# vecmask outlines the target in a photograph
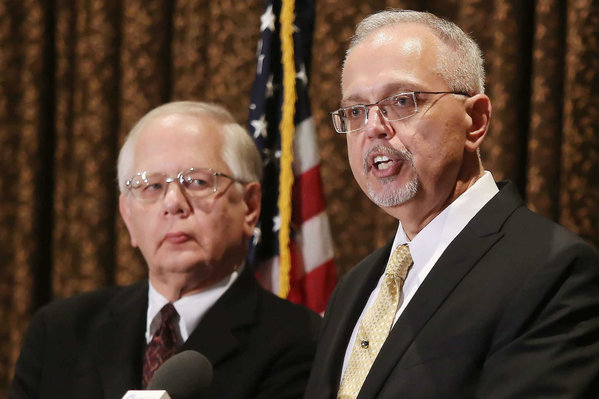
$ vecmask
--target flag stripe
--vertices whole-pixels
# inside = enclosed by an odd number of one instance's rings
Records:
[[[301,224],[301,233],[297,236],[296,241],[303,255],[304,269],[306,273],[310,272],[322,264],[333,258],[334,254],[333,248],[329,241],[319,238],[331,234],[329,222],[326,214],[323,212]]]
[[[296,176],[301,174],[319,164],[320,162],[318,147],[315,134],[315,125],[312,117],[308,117],[300,122],[296,127],[296,131],[294,141],[294,153],[295,157],[294,162],[294,172]]]
[[[336,280],[335,274],[333,246],[328,219],[325,210],[323,185],[320,175],[320,163],[315,126],[311,114],[308,90],[315,2],[311,0],[267,0],[265,13],[260,17],[261,37],[257,47],[258,65],[250,100],[249,131],[262,155],[264,169],[262,207],[260,221],[254,232],[248,255],[248,262],[263,285],[274,292],[285,294],[284,285],[288,276],[289,290],[287,298],[294,302],[303,304],[319,312],[323,311]],[[286,135],[282,133],[282,120],[289,122],[289,112],[294,105],[292,154],[293,160],[291,175],[281,178],[290,171],[285,164],[289,159],[289,147],[285,147]],[[295,8],[295,16],[292,49],[289,42],[290,34],[278,36],[286,22],[293,21],[291,2]],[[288,215],[290,198],[293,224],[290,233],[285,219]],[[292,191],[285,193],[285,183],[294,180]],[[286,254],[292,263],[290,270],[283,270],[286,263]],[[288,96],[294,96],[296,102],[292,105]]]
[[[310,294],[306,296],[305,305],[321,314],[325,311],[330,294],[333,290],[336,284],[336,273],[333,259],[332,258],[320,265],[305,276],[304,289]]]
[[[320,165],[316,166],[297,177],[293,188],[294,214],[294,222],[297,226],[325,210],[324,193],[322,188],[322,184],[320,172]]]

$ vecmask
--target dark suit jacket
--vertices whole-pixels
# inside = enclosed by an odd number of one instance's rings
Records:
[[[9,398],[72,399],[88,398],[119,399],[130,389],[140,389],[142,359],[148,297],[148,281],[131,286],[105,289],[54,302],[40,310],[31,321],[17,366]],[[315,351],[320,317],[307,309],[280,299],[261,288],[247,269],[205,315],[183,346],[182,350],[192,349],[200,352],[210,360],[214,368],[213,383],[202,398],[298,398],[303,394]]]
[[[484,207],[446,249],[397,321],[367,376],[358,398],[444,399],[489,398],[495,399],[548,398],[599,398],[599,260],[595,251],[583,241],[556,224],[544,219],[525,208],[513,185],[508,184]],[[360,263],[340,281],[328,305],[318,348],[305,399],[334,398],[338,387],[344,354],[353,329],[369,295],[383,272],[392,246],[390,242]]]

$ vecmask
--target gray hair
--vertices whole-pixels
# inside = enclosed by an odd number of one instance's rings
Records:
[[[344,68],[348,57],[354,47],[361,43],[364,39],[374,32],[382,28],[399,24],[414,23],[425,25],[446,45],[449,51],[443,51],[438,61],[437,71],[445,80],[452,91],[468,93],[472,95],[484,93],[485,75],[482,52],[476,42],[457,25],[427,12],[407,10],[388,9],[368,16],[359,23],[352,38],[343,63]]]
[[[216,104],[201,102],[182,101],[163,104],[152,110],[142,117],[131,130],[127,136],[118,156],[117,173],[120,191],[125,193],[126,187],[125,182],[136,172],[132,170],[135,162],[134,157],[136,143],[144,126],[157,117],[176,114],[183,114],[197,117],[198,123],[202,123],[202,118],[209,118],[221,125],[222,129],[218,133],[223,134],[222,158],[231,170],[233,177],[243,182],[261,181],[262,175],[262,162],[261,157],[255,144],[245,129],[236,122],[230,112],[221,106]]]

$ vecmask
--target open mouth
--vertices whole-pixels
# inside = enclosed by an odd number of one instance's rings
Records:
[[[413,165],[413,158],[411,153],[405,148],[397,149],[387,146],[378,145],[369,149],[364,157],[364,174],[371,173],[374,177],[381,178],[388,178],[399,175],[404,165]]]
[[[373,162],[373,167],[377,169],[378,170],[385,170],[391,167],[393,163],[393,160],[389,157],[385,155],[379,155],[374,157]]]

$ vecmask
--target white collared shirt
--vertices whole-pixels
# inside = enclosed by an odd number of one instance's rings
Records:
[[[185,342],[196,327],[205,314],[228,289],[238,277],[243,270],[243,266],[231,274],[207,289],[196,294],[185,296],[174,302],[173,304],[180,317],[178,325],[181,342]],[[147,343],[149,343],[160,324],[161,319],[159,315],[160,311],[169,301],[163,296],[149,283],[147,316],[145,337]]]
[[[405,281],[401,295],[399,307],[396,313],[394,323],[396,322],[418,289],[437,261],[449,245],[470,221],[493,196],[499,191],[490,171],[485,171],[482,177],[463,193],[430,222],[409,242],[400,221],[392,247],[391,255],[397,246],[404,244],[408,245],[414,263]],[[384,275],[381,275],[376,287],[372,292],[355,326],[346,350],[341,377],[342,378],[348,363],[357,334],[358,327],[365,312],[374,302],[381,286]]]

